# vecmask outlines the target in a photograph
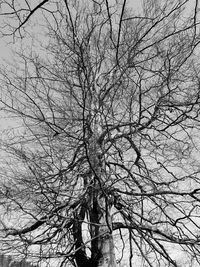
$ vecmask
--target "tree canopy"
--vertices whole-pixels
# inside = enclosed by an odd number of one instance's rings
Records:
[[[200,126],[199,115],[200,109],[199,12],[198,0],[194,1],[165,1],[143,0],[142,10],[131,9],[131,2],[114,0],[86,0],[40,1],[36,4],[28,0],[20,1],[3,0],[1,5],[4,21],[1,34],[21,38],[22,49],[17,50],[15,62],[11,67],[1,68],[1,84],[0,107],[3,115],[7,114],[13,121],[13,128],[2,131],[1,146],[2,155],[0,192],[1,214],[1,238],[2,250],[6,252],[13,251],[41,262],[47,266],[51,264],[55,266],[100,267],[123,265],[130,266],[198,266],[200,259],[200,230],[199,207],[200,201],[199,134]],[[41,47],[27,46],[26,39],[30,37],[29,26],[34,24],[34,20],[41,23],[38,29],[44,29],[44,44],[40,41]]]

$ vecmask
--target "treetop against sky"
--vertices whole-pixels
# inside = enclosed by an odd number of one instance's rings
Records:
[[[200,93],[199,88],[199,1],[144,1],[137,9],[133,2],[123,1],[66,0],[60,1],[15,1],[3,0],[1,3],[2,35],[13,40],[16,49],[12,58],[2,65],[0,72],[0,109],[1,117],[6,117],[10,127],[4,127],[1,132],[0,199],[1,210],[0,221],[0,239],[2,251],[30,259],[45,266],[108,267],[125,266],[199,266],[199,203],[200,199],[199,168]]]

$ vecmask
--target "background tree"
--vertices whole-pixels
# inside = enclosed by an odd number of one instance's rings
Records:
[[[16,261],[16,258],[15,260],[10,256],[6,257],[5,255],[0,255],[0,263],[2,267],[36,267],[38,266],[33,266],[31,263],[23,261]]]
[[[44,42],[49,41],[45,48],[22,49],[12,68],[1,70],[1,106],[3,114],[7,113],[16,120],[12,130],[2,133],[2,149],[5,162],[2,166],[1,199],[2,249],[6,251],[13,250],[49,264],[64,266],[117,266],[117,263],[125,259],[129,266],[194,266],[199,264],[199,189],[199,70],[198,47],[200,41],[199,34],[198,1],[144,1],[141,14],[136,14],[125,1],[43,1],[33,8],[28,0],[22,2],[10,1],[2,1],[3,14],[10,27],[5,29],[7,33],[27,37],[28,31],[26,27],[36,13],[40,12],[48,34]],[[179,260],[173,252],[184,252]],[[19,21],[18,27],[15,20]]]

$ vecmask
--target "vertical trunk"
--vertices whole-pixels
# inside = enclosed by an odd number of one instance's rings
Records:
[[[94,195],[93,198],[93,206],[90,214],[91,228],[91,239],[92,237],[91,246],[91,251],[92,253],[91,258],[91,262],[93,267],[115,267],[117,266],[115,258],[114,245],[112,233],[112,227],[110,215],[110,208],[107,202],[107,200],[105,196],[101,196],[98,192],[95,197]]]
[[[117,266],[115,258],[114,246],[112,232],[112,224],[110,216],[110,209],[107,204],[106,201],[108,201],[104,198],[99,200],[99,205],[101,209],[100,217],[99,222],[100,226],[99,227],[99,232],[98,247],[100,251],[100,256],[97,267],[115,267]]]
[[[82,222],[84,219],[85,213],[85,209],[86,208],[82,207],[79,212],[76,212],[73,225],[73,231],[75,250],[75,257],[76,263],[78,267],[90,267],[89,262],[89,260],[86,253],[85,248],[83,241],[82,232]]]
[[[113,237],[112,234],[112,225],[110,213],[111,209],[111,205],[108,204],[109,200],[105,192],[106,188],[104,188],[108,178],[106,174],[106,171],[104,159],[104,144],[99,142],[100,137],[102,133],[101,122],[101,115],[98,94],[96,96],[92,90],[89,95],[86,105],[90,113],[88,117],[87,126],[89,134],[85,134],[88,137],[87,142],[86,153],[89,161],[90,169],[92,174],[90,188],[91,188],[90,195],[91,205],[89,208],[89,214],[91,229],[90,227],[91,243],[91,253],[90,266],[95,267],[115,267],[117,266],[115,258]]]
[[[92,202],[92,208],[90,211],[91,235],[92,240],[91,243],[91,262],[93,267],[115,267],[117,266],[115,257],[113,237],[112,234],[112,225],[110,213],[111,211],[111,205],[109,204],[109,200],[103,188],[106,182],[107,177],[105,171],[105,165],[103,161],[102,153],[102,149],[98,143],[97,138],[93,138],[90,149],[90,163],[94,174],[94,178],[93,187],[91,194]]]

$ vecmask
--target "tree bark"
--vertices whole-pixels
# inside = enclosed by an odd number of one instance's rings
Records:
[[[96,191],[96,196],[93,196],[93,201],[92,208],[90,212],[90,216],[91,230],[90,229],[91,237],[91,263],[93,267],[117,267],[115,256],[114,247],[114,243],[112,233],[112,226],[110,214],[110,210],[111,206],[109,206],[108,201],[106,197],[101,195]]]
[[[98,247],[100,252],[100,256],[97,267],[115,267],[117,266],[115,257],[114,246],[113,238],[112,233],[112,226],[110,214],[110,206],[109,208],[107,204],[107,200],[103,198],[99,200],[99,205],[101,209],[100,217],[99,222],[100,223],[99,230],[99,234]]]
[[[110,214],[112,205],[109,200],[107,195],[103,188],[107,178],[105,170],[105,164],[102,156],[103,154],[103,150],[98,141],[99,132],[96,132],[91,140],[89,152],[90,154],[90,162],[94,175],[94,179],[93,188],[91,193],[92,199],[92,207],[90,211],[91,235],[91,260],[92,266],[97,267],[115,267],[117,266],[115,257],[113,237],[112,234],[112,225],[111,218]],[[97,126],[96,129],[100,129]]]

